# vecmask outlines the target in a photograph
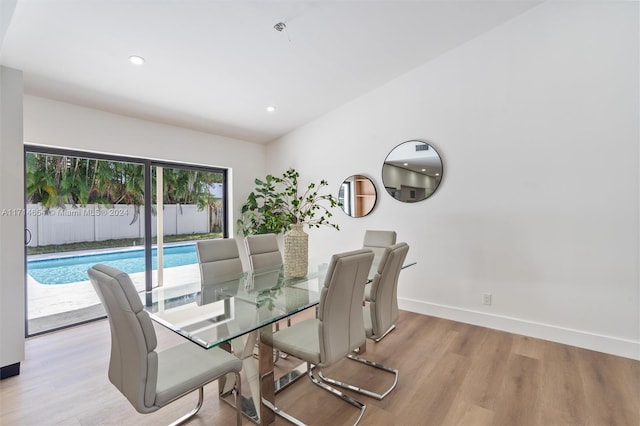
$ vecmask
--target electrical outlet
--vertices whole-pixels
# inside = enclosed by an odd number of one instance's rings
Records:
[[[483,293],[482,296],[482,301],[483,305],[491,305],[492,303],[492,297],[491,293]]]

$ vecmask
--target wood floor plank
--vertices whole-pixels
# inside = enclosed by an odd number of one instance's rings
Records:
[[[490,426],[494,425],[494,412],[479,406],[467,403],[462,397],[458,396],[452,405],[452,406],[442,423],[444,425],[463,425],[486,426]]]
[[[584,388],[585,397],[590,408],[587,414],[587,425],[635,425],[640,424],[638,418],[640,411],[640,397],[638,396],[640,385],[638,362],[622,358],[589,351],[582,351],[577,361]]]
[[[455,338],[447,348],[448,351],[454,353],[464,356],[473,356],[477,348],[481,346],[484,339],[486,339],[489,329],[461,323],[453,323],[451,327],[455,332]]]
[[[508,361],[512,351],[513,334],[491,330],[486,332],[485,338],[475,346],[471,354],[472,363],[468,373],[459,391],[464,400],[473,405],[492,411],[497,405],[502,403],[501,392],[504,378],[507,372]]]
[[[500,396],[503,403],[496,407],[494,420],[496,425],[537,425],[541,424],[540,416],[541,361],[518,354],[511,354],[508,360]]]
[[[415,380],[414,390],[411,394],[407,395],[406,402],[400,405],[400,417],[402,421],[408,423],[416,421],[424,425],[438,425],[443,424],[456,398],[458,390],[466,375],[470,364],[469,359],[460,355],[448,351],[438,361],[435,367],[426,373],[417,370],[411,380]],[[439,386],[443,383],[447,383],[447,386]],[[425,386],[425,384],[433,384],[433,386]]]
[[[542,362],[543,372],[540,397],[541,401],[541,423],[547,423],[551,421],[563,424],[586,424],[587,403],[578,365],[579,349],[550,342],[540,342],[539,346],[545,349]]]
[[[347,391],[368,405],[361,425],[408,426],[439,425],[482,426],[547,426],[551,425],[636,426],[640,425],[640,361],[623,358],[433,317],[402,311],[397,328],[379,343],[369,342],[364,357],[400,369],[400,377],[397,389],[381,402]],[[137,413],[107,378],[110,339],[109,324],[104,320],[28,339],[20,375],[0,381],[0,422],[1,426],[154,425],[169,423],[191,409],[197,398],[195,394],[187,396],[154,413],[144,415]],[[357,414],[356,408],[302,379],[276,396],[276,404],[312,425],[351,425]],[[205,402],[199,414],[188,425],[234,425],[234,410],[216,398],[217,383],[205,387]],[[375,370],[345,359],[326,371],[364,387],[383,386],[388,379]],[[159,347],[164,348],[183,342],[183,338],[157,325]],[[276,363],[276,371],[286,371],[299,362],[292,357]],[[275,425],[290,425],[287,421],[277,418]]]

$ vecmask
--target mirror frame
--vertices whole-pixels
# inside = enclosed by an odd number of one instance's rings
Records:
[[[377,188],[372,178],[364,174],[355,174],[346,178],[341,184],[338,194],[338,200],[342,202],[341,209],[348,216],[354,218],[360,218],[371,214],[377,204],[378,196]],[[349,204],[348,208],[345,209],[344,198],[348,196],[350,200],[353,200],[353,205]],[[340,192],[344,194],[340,198]]]
[[[405,203],[414,203],[426,200],[432,196],[440,186],[444,173],[444,165],[441,156],[436,148],[429,141],[415,139],[402,142],[391,149],[385,158],[382,168],[382,182],[386,192],[395,200]],[[423,186],[403,185],[403,181],[398,182],[399,185],[389,185],[389,174],[392,170],[388,167],[396,167],[398,175],[403,175],[404,182],[422,180],[427,183]],[[427,148],[411,150],[410,145],[423,145]],[[393,160],[388,159],[395,153],[403,156]],[[417,155],[414,153],[423,151],[426,153]],[[420,196],[420,191],[424,191],[424,196]],[[410,164],[412,159],[417,160]]]

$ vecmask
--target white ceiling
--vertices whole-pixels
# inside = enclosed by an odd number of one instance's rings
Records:
[[[0,34],[5,34],[0,53],[0,64],[24,71],[25,92],[31,94],[259,143],[266,143],[300,126],[518,15],[541,1],[511,1],[418,1],[337,0],[327,1],[98,0],[18,0],[9,24]],[[130,65],[129,55],[141,55],[147,60],[143,66]],[[285,21],[287,31],[275,31],[274,24]],[[266,105],[277,105],[277,110],[271,114],[265,111]]]

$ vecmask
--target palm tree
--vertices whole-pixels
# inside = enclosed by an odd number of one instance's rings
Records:
[[[219,219],[220,199],[213,196],[212,192],[213,184],[222,182],[222,174],[195,170],[175,168],[166,168],[163,172],[164,192],[163,201],[167,204],[196,204],[200,210],[208,208],[210,220],[209,231],[214,232],[220,231],[221,227],[221,223]]]
[[[41,154],[27,153],[27,198],[28,202],[42,204],[46,210],[56,207],[64,207],[65,203],[73,202],[73,191],[71,183],[73,178],[69,176],[69,166],[67,157],[45,155]]]
[[[134,216],[131,223],[135,222],[140,214],[140,208],[144,203],[144,166],[140,164],[45,154],[27,153],[27,202],[32,203],[40,203],[47,210],[54,207],[64,208],[66,204],[76,205],[99,204],[109,206],[116,204],[134,205]],[[196,204],[201,209],[209,209],[211,221],[210,231],[221,229],[220,213],[221,209],[221,200],[212,194],[213,184],[222,182],[223,178],[222,174],[181,168],[165,168],[163,175],[164,184],[163,201],[167,204]],[[155,197],[155,174],[152,174],[152,197]]]

